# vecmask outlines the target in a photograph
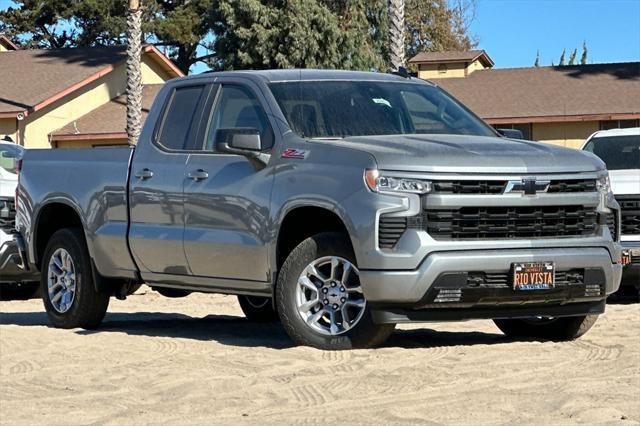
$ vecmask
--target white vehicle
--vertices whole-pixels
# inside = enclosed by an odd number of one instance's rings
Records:
[[[24,148],[11,142],[0,141],[0,292],[3,296],[16,297],[29,296],[37,287],[38,276],[25,271],[17,266],[16,262],[19,258],[13,238],[15,232],[15,216],[14,199],[18,178],[16,167],[19,159],[23,156]]]
[[[612,191],[621,208],[621,243],[629,252],[631,256],[631,263],[624,273],[624,283],[634,285],[640,292],[640,128],[629,128],[625,129],[615,129],[596,132],[587,139],[582,149],[593,153],[598,156],[606,163],[610,178]]]

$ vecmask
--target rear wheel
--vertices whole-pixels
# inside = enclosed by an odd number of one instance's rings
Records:
[[[109,302],[110,294],[96,291],[90,259],[82,230],[75,228],[67,228],[55,232],[47,244],[43,260],[41,274],[41,289],[45,309],[52,324],[59,328],[79,328],[92,329],[98,327],[105,315]]]
[[[553,318],[510,319],[497,319],[493,321],[499,329],[506,335],[510,337],[520,337],[559,341],[566,341],[575,339],[585,334],[596,322],[598,315],[584,315],[571,317]]]
[[[238,300],[241,308],[247,319],[257,322],[270,322],[278,320],[278,315],[273,306],[272,298],[239,295]]]
[[[383,343],[393,331],[395,325],[391,324],[380,325],[374,323],[359,281],[359,274],[349,240],[343,233],[321,233],[304,240],[289,254],[280,271],[276,289],[276,300],[279,315],[286,331],[297,344],[306,345],[326,350],[334,350],[371,347]]]

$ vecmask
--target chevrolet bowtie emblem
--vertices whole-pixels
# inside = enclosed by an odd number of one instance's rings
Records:
[[[525,178],[521,180],[514,180],[508,181],[507,185],[505,186],[504,193],[517,193],[519,192],[525,195],[534,195],[539,192],[547,192],[549,188],[550,182],[549,180],[536,180],[536,178]]]

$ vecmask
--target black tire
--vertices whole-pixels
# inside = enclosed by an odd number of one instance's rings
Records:
[[[36,281],[31,282],[9,283],[0,283],[0,300],[26,300],[39,297],[40,293],[40,282]]]
[[[260,297],[239,295],[238,299],[241,309],[248,320],[256,322],[270,322],[277,321],[279,318],[277,313],[273,306],[272,299],[267,297]]]
[[[578,338],[586,333],[596,322],[598,315],[582,315],[584,316],[565,317],[543,320],[545,319],[497,319],[493,321],[499,329],[506,335],[510,337],[530,338],[537,339],[557,341],[569,341]]]
[[[42,262],[41,275],[41,288],[44,305],[50,321],[54,327],[67,329],[74,328],[94,329],[98,327],[105,316],[109,302],[110,294],[96,291],[90,258],[82,230],[77,228],[66,228],[55,232],[47,244]],[[52,255],[59,248],[66,250],[73,260],[76,276],[76,287],[74,297],[70,307],[66,312],[60,313],[53,306],[49,296],[47,280],[48,276],[48,266]]]
[[[180,298],[185,297],[191,294],[191,291],[180,289],[171,288],[157,287],[152,287],[152,289],[156,291],[160,294],[166,297],[171,298]]]
[[[295,295],[298,278],[305,268],[313,261],[325,256],[339,256],[356,265],[354,254],[348,237],[341,233],[327,232],[314,235],[300,243],[288,256],[279,272],[275,295],[278,314],[287,333],[296,344],[310,346],[325,350],[341,350],[357,348],[368,348],[382,344],[393,332],[396,324],[375,324],[372,319],[369,305],[366,306],[365,311],[358,323],[342,334],[332,335],[324,335],[311,328],[303,319],[296,306]]]

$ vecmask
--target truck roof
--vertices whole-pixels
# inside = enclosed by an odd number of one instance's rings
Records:
[[[427,84],[433,84],[417,78],[406,78],[395,74],[378,72],[334,70],[314,69],[284,69],[280,70],[255,70],[208,72],[183,78],[201,78],[205,76],[212,78],[224,76],[242,76],[247,78],[258,79],[268,83],[291,81],[308,81],[331,80],[375,81],[402,82],[407,82]]]
[[[634,128],[620,128],[605,130],[598,131],[593,134],[589,139],[596,137],[600,138],[601,137],[627,136],[636,135],[640,135],[640,127],[636,127]]]

